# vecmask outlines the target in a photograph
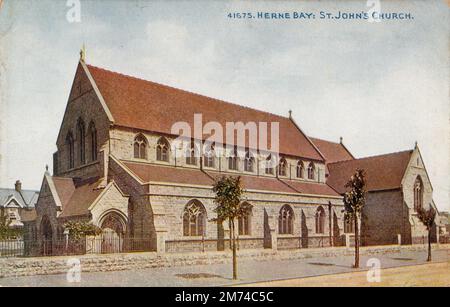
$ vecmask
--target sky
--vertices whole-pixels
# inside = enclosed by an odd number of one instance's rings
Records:
[[[345,144],[356,157],[361,157],[411,149],[417,141],[433,186],[436,205],[442,210],[450,210],[450,186],[449,27],[449,8],[443,0],[429,1],[380,1],[381,12],[409,12],[415,19],[372,22],[365,20],[298,20],[234,19],[227,17],[228,13],[239,12],[321,12],[368,12],[367,1],[321,1],[313,2],[291,1],[146,1],[140,0],[80,1],[80,22],[69,22],[66,16],[71,8],[66,0],[5,0],[0,10],[0,187],[13,187],[15,180],[20,179],[24,188],[39,190],[47,163],[51,169],[56,139],[63,116],[82,45],[87,47],[86,61],[90,64],[213,97],[285,116],[291,110],[295,120],[308,135],[338,142],[341,135]]]

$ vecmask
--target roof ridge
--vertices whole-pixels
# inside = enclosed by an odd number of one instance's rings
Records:
[[[76,189],[82,186],[89,185],[91,185],[97,183],[102,177],[98,175],[94,176],[93,176],[86,178],[79,179],[73,180],[75,188]]]
[[[410,149],[411,150],[405,150],[388,153],[369,156],[353,159],[346,160],[329,163],[329,165],[333,164],[337,164],[350,161],[355,161],[366,160],[374,158],[377,158],[385,156],[395,155],[410,152],[408,153],[412,153],[414,151]]]
[[[21,191],[30,192],[39,192],[39,190],[26,189],[22,189]],[[14,191],[19,192],[14,189],[16,188],[1,188],[0,186],[0,190],[7,190]]]
[[[130,79],[134,79],[139,81],[151,83],[159,86],[187,93],[201,97],[214,100],[221,103],[224,103],[254,111],[267,114],[273,116],[279,117],[283,119],[289,119],[289,117],[257,109],[231,102],[212,97],[197,93],[187,90],[173,86],[168,85],[153,81],[148,80],[138,77],[126,74],[96,66],[90,64],[86,64],[88,68],[92,68],[119,75]]]
[[[338,146],[346,152],[350,157],[351,158],[346,157],[338,160],[334,160],[334,162],[328,162],[328,160],[327,159],[327,164],[339,162],[343,161],[354,160],[355,158],[354,156],[350,151],[345,145],[342,141],[342,139],[338,142],[330,141],[325,139],[314,137],[312,137],[308,136],[311,141],[318,143],[326,143],[328,147],[329,145],[334,146]],[[317,145],[318,149],[322,152],[320,149],[321,146]],[[324,148],[322,147],[322,149],[326,149]]]
[[[328,142],[331,143],[338,145],[342,145],[342,143],[338,142],[330,141],[325,139],[309,136],[307,136],[311,139],[322,141]]]
[[[300,127],[292,116],[289,116],[289,120],[305,138],[310,144],[313,148],[319,155],[323,160],[323,162],[326,162],[326,159],[324,155],[316,145],[310,138]]]
[[[73,182],[73,178],[71,177],[57,176],[51,176],[54,180],[55,178],[58,179],[63,179],[72,180]]]

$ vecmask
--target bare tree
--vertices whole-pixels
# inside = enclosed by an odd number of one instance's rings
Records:
[[[344,187],[351,189],[344,194],[344,209],[346,213],[346,218],[354,222],[355,234],[355,260],[354,267],[357,268],[359,267],[359,234],[358,219],[361,215],[362,209],[365,204],[366,191],[365,188],[366,184],[365,177],[365,172],[361,169],[357,169],[355,173],[351,177]]]
[[[230,228],[230,235],[233,258],[233,279],[237,279],[237,252],[235,220],[245,215],[249,210],[247,203],[242,203],[242,198],[243,190],[240,177],[226,177],[224,176],[215,182],[213,189],[216,195],[214,200],[217,206],[214,211],[217,213],[217,221],[222,222],[228,220]]]

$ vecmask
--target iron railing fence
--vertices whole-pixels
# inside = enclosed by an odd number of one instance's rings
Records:
[[[22,240],[16,239],[14,240],[1,240],[0,243],[0,257],[15,257],[22,256],[24,253],[24,241]]]
[[[44,240],[43,241],[18,239],[12,240],[0,240],[0,257],[30,257],[49,256],[120,253],[137,252],[144,252],[154,250],[154,243],[151,239],[145,238],[95,237],[88,237],[77,240],[70,239]],[[316,248],[334,246],[345,246],[345,240],[342,236],[338,237],[333,237],[330,243],[330,236],[316,236],[312,237],[290,236],[278,236],[277,241],[278,249],[293,249]],[[229,239],[219,240],[213,239],[193,240],[178,240],[166,241],[166,251],[171,252],[185,251],[198,252],[212,251],[219,249],[219,242],[221,242],[222,249],[226,250],[230,249],[230,243]],[[246,237],[240,237],[237,243],[240,250],[255,248],[270,248],[264,238]],[[427,244],[427,237],[414,237],[412,244]],[[439,243],[443,244],[450,243],[450,236],[439,236]],[[350,246],[353,246],[354,240],[354,236],[350,241]],[[362,238],[362,246],[365,246],[364,242],[366,238]]]
[[[50,256],[73,255],[96,254],[102,254],[151,251],[153,246],[151,239],[124,238],[116,237],[112,238],[94,237],[86,237],[77,240],[71,239],[45,240],[38,241],[36,240],[0,240],[0,257],[27,257]]]

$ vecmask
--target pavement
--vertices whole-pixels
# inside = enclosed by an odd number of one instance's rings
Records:
[[[443,262],[441,263],[431,263],[416,265],[411,265],[393,268],[381,269],[376,275],[373,271],[361,272],[343,273],[310,277],[299,278],[253,283],[239,286],[254,287],[351,287],[358,286],[367,287],[406,286],[421,287],[428,286],[450,287],[450,262]]]
[[[330,257],[319,257],[291,260],[263,261],[242,260],[238,262],[238,280],[232,281],[232,264],[222,264],[181,266],[165,268],[155,268],[110,272],[81,272],[80,282],[68,282],[66,274],[0,278],[0,286],[35,286],[39,287],[46,286],[67,286],[72,287],[95,286],[110,286],[114,287],[135,286],[142,286],[151,287],[155,286],[168,287],[185,286],[192,287],[231,286],[248,285],[253,283],[285,280],[345,273],[364,272],[379,264],[381,269],[392,268],[425,264],[427,253],[425,248],[420,251],[402,250],[398,252],[391,252],[373,256],[362,255],[359,269],[352,268],[354,256]],[[433,263],[445,263],[448,269],[450,258],[450,249],[435,249],[433,253]]]

